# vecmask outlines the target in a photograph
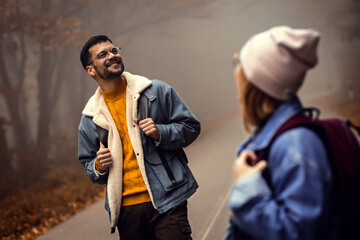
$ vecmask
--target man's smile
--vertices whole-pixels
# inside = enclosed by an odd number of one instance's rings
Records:
[[[113,59],[115,60],[110,60],[109,62],[104,65],[107,67],[109,67],[115,64],[115,65],[119,65],[117,66],[121,65],[121,60],[119,59]]]

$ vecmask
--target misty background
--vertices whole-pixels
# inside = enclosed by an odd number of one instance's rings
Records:
[[[29,186],[59,166],[72,166],[77,164],[77,129],[83,108],[96,89],[96,81],[89,77],[82,68],[79,57],[82,46],[91,35],[105,34],[113,41],[114,45],[122,48],[122,56],[126,71],[153,79],[159,79],[166,82],[174,88],[202,123],[202,136],[208,133],[227,120],[239,114],[235,85],[233,78],[232,56],[252,35],[278,25],[287,25],[298,28],[314,28],[322,33],[319,48],[319,65],[310,71],[299,94],[313,97],[342,92],[341,96],[358,101],[360,85],[359,67],[360,47],[360,2],[356,0],[330,0],[304,1],[274,0],[269,1],[253,0],[93,0],[69,0],[65,1],[45,0],[0,0],[0,182],[0,198],[13,188]]]
[[[321,32],[322,36],[319,48],[319,65],[309,73],[300,94],[305,93],[315,95],[345,89],[349,98],[358,98],[359,80],[358,70],[360,51],[360,1],[350,0],[291,1],[279,0],[266,1],[254,0],[217,0],[150,1],[146,0],[124,1],[69,0],[65,1],[18,1],[1,1],[0,46],[0,134],[1,145],[0,175],[4,180],[4,175],[21,170],[26,165],[26,169],[64,152],[74,150],[77,144],[77,129],[82,109],[97,87],[97,83],[84,72],[79,60],[79,55],[82,45],[90,36],[100,34],[108,35],[115,45],[121,47],[126,71],[153,79],[160,79],[173,86],[202,123],[204,132],[209,131],[219,122],[238,113],[238,108],[231,61],[232,54],[239,49],[251,35],[278,25],[286,25],[302,28],[313,28]],[[36,154],[38,163],[25,161],[29,154]],[[37,166],[33,168],[40,172],[41,167]]]

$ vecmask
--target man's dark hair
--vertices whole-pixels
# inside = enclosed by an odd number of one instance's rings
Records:
[[[107,36],[103,35],[98,35],[96,36],[92,36],[84,45],[81,51],[80,55],[80,59],[84,69],[89,65],[89,60],[90,56],[89,49],[93,46],[99,43],[108,41],[112,43],[112,42]]]

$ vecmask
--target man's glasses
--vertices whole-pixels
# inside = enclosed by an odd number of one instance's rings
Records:
[[[91,65],[95,59],[102,59],[106,57],[107,57],[107,56],[109,52],[113,54],[114,55],[121,54],[121,48],[115,47],[111,48],[113,49],[108,50],[104,50],[98,53],[95,57],[88,65]]]

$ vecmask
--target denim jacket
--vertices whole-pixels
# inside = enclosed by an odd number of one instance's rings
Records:
[[[333,200],[332,191],[333,179],[330,166],[328,162],[326,149],[319,137],[312,131],[304,127],[297,127],[282,134],[273,142],[270,148],[267,161],[268,180],[264,178],[264,174],[259,172],[246,176],[234,183],[229,201],[229,207],[233,214],[227,234],[231,231],[235,223],[238,233],[237,239],[329,239],[333,229],[329,229],[329,219]],[[283,123],[303,109],[298,97],[294,97],[279,107],[268,120],[263,128],[255,132],[249,139],[239,146],[237,153],[239,155],[244,150],[255,152],[267,147],[272,137]]]
[[[200,124],[176,92],[167,84],[158,80],[149,80],[143,77],[124,72],[123,75],[127,82],[126,96],[127,122],[129,134],[140,169],[153,204],[160,214],[169,210],[189,198],[197,189],[198,185],[187,164],[188,161],[183,149],[194,141],[200,133]],[[78,159],[85,167],[86,174],[93,182],[107,185],[106,190],[105,208],[109,213],[112,234],[115,230],[120,212],[122,193],[122,155],[121,140],[115,123],[98,88],[94,95],[83,110],[83,115],[79,126],[78,153]],[[161,138],[159,143],[141,133],[138,126],[132,122],[133,118],[137,117],[138,101],[141,93],[148,98],[149,116],[153,119],[160,131]],[[96,125],[108,130],[108,145],[114,162],[106,173],[99,173],[94,166],[96,153],[99,149],[99,137],[96,131]],[[159,150],[163,153],[176,180],[176,184],[172,183],[168,176],[159,156]]]

